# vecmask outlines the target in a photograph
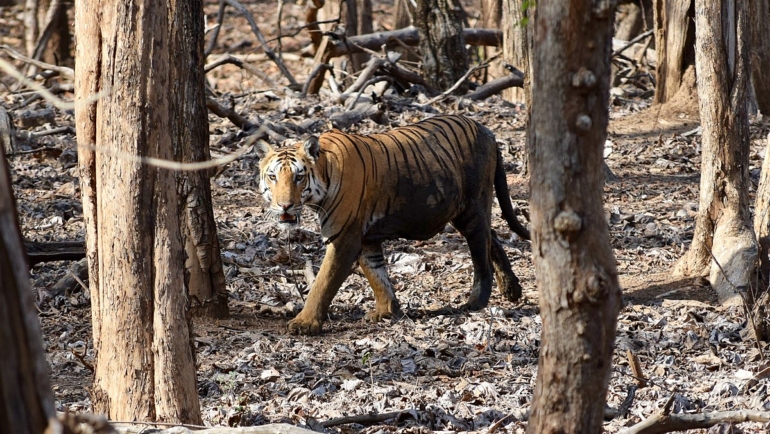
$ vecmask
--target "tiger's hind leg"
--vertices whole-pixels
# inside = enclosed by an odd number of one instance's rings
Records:
[[[399,304],[388,276],[381,244],[378,243],[364,244],[358,262],[371,286],[374,292],[375,300],[375,308],[366,314],[366,320],[370,322],[377,322],[386,318],[399,317],[401,314]]]
[[[522,289],[518,279],[512,269],[508,257],[494,231],[491,232],[491,258],[494,266],[497,285],[502,295],[509,301],[513,302],[519,300],[522,294]]]
[[[491,235],[489,212],[485,215],[482,211],[467,211],[451,221],[453,225],[465,238],[468,243],[473,264],[474,273],[473,286],[468,301],[460,309],[477,310],[486,307],[491,296],[492,274],[490,261]]]

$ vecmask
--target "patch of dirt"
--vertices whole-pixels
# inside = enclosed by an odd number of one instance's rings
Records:
[[[535,382],[541,323],[529,244],[514,236],[495,207],[493,224],[524,287],[523,301],[513,305],[494,292],[489,308],[477,313],[443,314],[438,310],[465,302],[472,280],[472,266],[465,240],[450,227],[429,241],[391,241],[386,249],[391,278],[407,317],[394,323],[366,324],[362,316],[374,306],[372,292],[359,270],[350,275],[334,300],[324,334],[311,338],[288,335],[285,324],[300,308],[307,290],[303,277],[291,272],[302,269],[307,259],[317,268],[325,252],[314,217],[306,213],[301,228],[288,235],[264,215],[265,206],[255,189],[256,157],[248,154],[211,177],[215,212],[225,265],[232,317],[218,321],[195,321],[199,392],[206,425],[240,426],[285,422],[318,428],[319,423],[343,416],[404,411],[397,419],[373,424],[351,424],[327,428],[331,432],[381,432],[474,431],[523,432]],[[750,334],[741,308],[717,306],[715,294],[704,280],[673,278],[669,270],[690,244],[697,209],[700,151],[697,119],[679,110],[664,116],[657,107],[650,107],[648,88],[613,104],[605,161],[619,180],[605,184],[605,209],[625,299],[618,326],[607,404],[617,409],[635,384],[625,351],[632,350],[639,358],[649,386],[636,391],[628,414],[605,423],[606,432],[615,432],[659,411],[672,394],[677,394],[672,411],[684,413],[740,409],[769,410],[768,380],[760,375],[766,363]],[[28,152],[9,156],[24,238],[39,241],[82,239],[84,231],[73,132],[19,139],[17,150]],[[89,291],[78,287],[38,304],[58,410],[91,411],[92,351]],[[300,98],[272,93],[260,79],[230,64],[208,73],[211,88],[234,101],[236,110],[248,117],[298,123],[313,117],[325,122],[330,112],[343,110],[325,98]],[[463,113],[492,128],[503,147],[511,197],[527,212],[528,179],[521,175],[525,143],[523,108],[495,97],[465,106],[451,103],[435,106],[434,112]],[[275,80],[282,80],[274,64],[254,54],[253,34],[243,18],[228,9],[216,52],[244,55]],[[388,110],[385,125],[366,120],[349,130],[367,134],[414,122],[432,114],[413,106],[414,99],[395,96],[382,99]],[[231,122],[209,115],[212,150],[217,155],[233,152],[243,139]],[[21,47],[21,8],[0,8],[0,43]],[[284,42],[287,64],[301,82],[313,64],[295,51],[310,41],[302,32]],[[33,289],[44,292],[67,273],[68,261],[37,265],[32,271]],[[274,37],[275,3],[247,2],[267,39]],[[762,160],[761,138],[770,130],[760,118],[752,122],[751,174],[756,180]],[[0,100],[10,112],[47,109],[47,103],[36,101],[22,106],[26,97],[4,90]],[[24,131],[41,133],[55,126],[74,126],[73,112],[56,110],[54,122],[24,127]],[[287,2],[283,28],[286,33],[301,25],[305,7]],[[389,29],[391,2],[383,2],[375,10],[375,29]],[[208,24],[216,19],[217,1],[206,2]],[[766,432],[761,423],[741,424],[745,432]]]

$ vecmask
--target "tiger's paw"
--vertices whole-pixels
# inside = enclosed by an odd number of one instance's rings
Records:
[[[304,318],[301,312],[299,315],[288,323],[288,329],[292,334],[305,335],[319,335],[322,329],[322,321],[315,318]]]
[[[382,306],[376,306],[374,310],[367,312],[364,319],[368,322],[375,323],[380,321],[384,319],[396,319],[401,317],[402,315],[399,305],[397,301],[394,300],[386,305]]]

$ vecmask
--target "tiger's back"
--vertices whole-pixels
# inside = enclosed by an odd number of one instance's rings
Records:
[[[514,230],[527,237],[516,220],[507,190],[501,157],[493,134],[481,124],[461,116],[438,116],[387,133],[365,136],[332,131],[288,149],[274,150],[265,144],[260,150],[260,188],[282,222],[295,223],[303,205],[312,205],[318,212],[322,236],[328,247],[318,275],[302,311],[289,325],[291,330],[305,334],[318,333],[334,296],[357,258],[375,293],[375,308],[367,317],[373,321],[399,314],[399,306],[387,275],[381,244],[386,240],[400,238],[424,240],[432,237],[451,222],[468,241],[474,266],[474,285],[466,308],[476,309],[486,306],[490,295],[492,267],[497,274],[498,285],[509,299],[519,299],[521,290],[503,249],[491,232],[491,206],[496,190],[504,216]]]

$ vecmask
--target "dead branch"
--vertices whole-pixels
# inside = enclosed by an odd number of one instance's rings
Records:
[[[355,82],[343,93],[337,98],[337,102],[341,104],[345,102],[349,97],[363,89],[365,85],[378,69],[383,65],[385,61],[379,58],[373,57],[368,63],[367,67],[361,72]]]
[[[85,245],[83,241],[46,242],[37,242],[25,240],[24,244],[27,254],[30,267],[38,263],[63,260],[79,260],[85,257]]]
[[[219,5],[217,19],[217,24],[211,36],[209,43],[204,52],[204,59],[209,56],[215,47],[217,42],[218,36],[224,20],[224,16],[225,0],[219,0]]]
[[[276,56],[268,44],[256,23],[252,14],[241,4],[235,0],[225,0],[227,4],[235,8],[247,19],[254,34],[255,34],[261,45],[260,46],[268,57],[276,64],[281,72],[290,82],[290,86],[298,90],[301,88],[291,73],[286,67],[280,57]]]
[[[119,434],[139,434],[147,431],[148,427],[157,426],[167,426],[173,428],[151,431],[156,434],[317,434],[313,431],[284,423],[262,425],[260,426],[234,428],[226,427],[210,427],[167,423],[143,422],[112,422],[112,424]]]
[[[639,423],[621,432],[621,434],[658,434],[676,431],[685,431],[693,429],[699,429],[708,428],[721,423],[725,423],[760,422],[765,423],[770,421],[770,412],[746,410],[741,410],[737,411],[732,411],[692,414],[664,414],[660,413],[650,417]]]
[[[327,71],[331,71],[333,68],[333,66],[327,63],[317,63],[308,77],[307,81],[303,86],[301,93],[301,97],[307,96],[311,85],[316,79],[319,75],[323,76]]]
[[[465,82],[473,73],[481,69],[487,68],[492,61],[499,57],[499,53],[498,55],[493,56],[486,60],[482,64],[475,66],[471,68],[454,84],[448,89],[441,94],[431,99],[424,104],[420,104],[423,106],[428,106],[440,101],[446,98],[451,94]]]
[[[251,64],[229,54],[225,54],[216,60],[204,66],[204,71],[207,73],[219,66],[226,64],[232,64],[248,71],[261,79],[274,89],[284,88],[266,74]]]
[[[271,42],[280,40],[283,38],[288,38],[297,36],[301,32],[306,29],[318,29],[318,24],[324,24],[339,23],[339,18],[333,18],[335,19],[321,20],[317,20],[300,26],[294,27],[292,32],[283,34],[280,34],[277,36],[267,40],[267,42]],[[319,35],[318,38],[320,42],[321,35],[320,30],[314,30]]]
[[[381,119],[385,111],[383,104],[371,104],[369,105],[362,105],[353,110],[349,110],[334,116],[332,116],[330,120],[334,128],[344,130],[350,126],[359,123],[365,119],[371,119],[378,123]]]
[[[239,114],[231,107],[227,108],[222,106],[218,102],[211,98],[207,98],[207,107],[211,112],[220,117],[229,119],[231,122],[239,128],[245,131],[255,128],[255,125]]]
[[[52,0],[46,13],[45,24],[42,31],[39,36],[34,49],[33,59],[37,60],[41,59],[45,51],[45,49],[55,28],[54,22],[55,23],[58,15],[62,13],[66,10],[61,1],[62,0]]]
[[[652,35],[654,33],[654,29],[651,29],[642,33],[628,42],[627,44],[612,53],[612,57],[615,57],[619,55],[623,52],[637,43]]]
[[[636,380],[639,387],[642,388],[646,387],[647,383],[645,376],[637,355],[633,353],[632,349],[627,349],[627,356],[633,375]]]
[[[54,65],[31,58],[20,53],[7,45],[0,45],[0,49],[6,52],[11,57],[15,59],[40,68],[58,72],[63,78],[73,80],[74,78],[74,70],[67,67]]]
[[[356,423],[364,425],[373,424],[386,421],[394,418],[398,419],[404,416],[413,417],[417,410],[402,410],[404,411],[399,411],[377,414],[368,414],[342,417],[329,420],[321,423],[324,428],[328,428],[340,425]]]
[[[0,140],[3,144],[3,147],[0,151],[4,152],[7,156],[13,153],[15,148],[14,133],[14,127],[10,117],[2,106],[0,106]]]
[[[333,41],[330,50],[329,57],[336,57],[363,52],[367,49],[372,50],[380,50],[383,45],[387,48],[394,48],[402,45],[394,41],[396,38],[404,44],[411,46],[415,46],[419,44],[419,33],[416,27],[411,26],[402,29],[384,32],[380,32],[364,35],[354,36],[347,38],[348,45],[343,41]],[[467,44],[475,46],[487,45],[488,46],[500,46],[502,39],[502,31],[494,29],[469,29],[467,28],[463,30],[463,36]]]
[[[523,87],[524,80],[522,76],[515,74],[509,74],[509,75],[495,79],[479,87],[474,91],[465,96],[465,98],[475,101],[482,100],[499,93],[508,88],[513,87]]]

